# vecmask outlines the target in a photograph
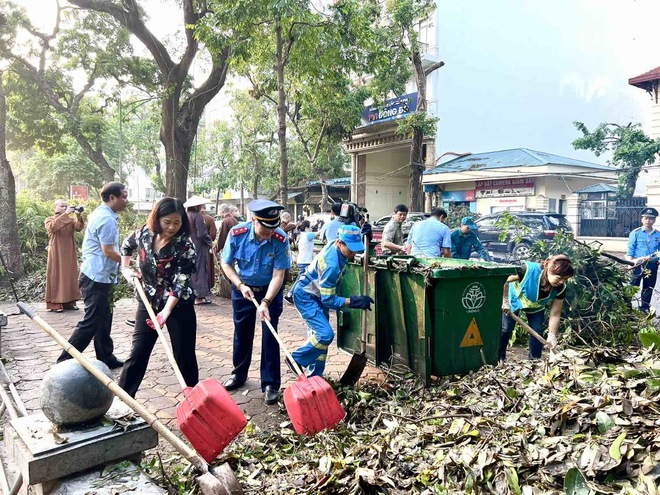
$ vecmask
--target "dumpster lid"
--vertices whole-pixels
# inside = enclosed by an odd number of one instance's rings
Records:
[[[471,275],[478,276],[495,276],[512,275],[516,273],[517,268],[513,265],[496,263],[477,260],[467,260],[451,258],[417,258],[413,266],[415,271],[421,270],[429,273],[432,278],[442,278]]]

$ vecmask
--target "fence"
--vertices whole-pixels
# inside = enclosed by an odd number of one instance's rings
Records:
[[[579,235],[593,237],[628,237],[630,231],[640,226],[640,218],[641,212],[646,206],[647,202],[646,198],[633,198],[626,200],[618,200],[608,199],[596,200],[584,199],[580,201],[580,226]]]

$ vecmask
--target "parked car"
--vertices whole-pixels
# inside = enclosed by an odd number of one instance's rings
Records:
[[[525,258],[529,253],[531,244],[539,240],[552,240],[558,231],[572,232],[572,228],[564,214],[537,212],[500,212],[484,216],[475,221],[478,228],[479,239],[486,245],[489,251],[504,253],[509,253],[518,258]],[[505,229],[497,223],[507,213],[519,220],[526,229],[522,234],[520,239],[516,240],[517,235],[514,231],[514,227],[510,227],[505,238],[501,240],[500,235]]]

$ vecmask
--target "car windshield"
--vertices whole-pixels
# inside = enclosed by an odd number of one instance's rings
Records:
[[[565,216],[561,216],[547,215],[545,218],[547,223],[549,227],[556,230],[558,228],[564,230],[572,230],[570,225],[568,221]]]
[[[543,218],[542,216],[526,216],[523,220],[524,226],[531,229],[542,230],[544,229]]]

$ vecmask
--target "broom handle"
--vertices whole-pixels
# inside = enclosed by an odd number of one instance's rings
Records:
[[[292,364],[298,375],[304,375],[302,370],[289,352],[287,348],[281,338],[275,330],[271,323],[268,319],[264,318],[262,321],[266,323],[272,334],[280,346],[283,350],[286,356]],[[259,304],[253,296],[252,300],[257,310],[259,309]]]
[[[175,359],[171,347],[165,339],[164,333],[162,328],[157,320],[157,317],[145,293],[141,281],[135,277],[134,282],[134,286],[135,286],[143,304],[145,306],[154,325],[155,329],[162,344],[168,359],[175,372],[175,374],[181,386],[184,390],[188,387]]]
[[[548,342],[525,322],[513,312],[509,310],[506,310],[506,313],[517,322],[520,326],[534,337],[545,346],[548,345]]]
[[[74,358],[88,371],[134,411],[161,436],[167,441],[194,466],[203,472],[209,472],[209,466],[199,455],[196,451],[192,449],[181,440],[172,432],[155,416],[134,399],[114,381],[97,368],[81,353],[66,340],[52,327],[45,321],[29,306],[25,303],[19,301],[18,306],[21,311],[43,329],[61,347]]]

